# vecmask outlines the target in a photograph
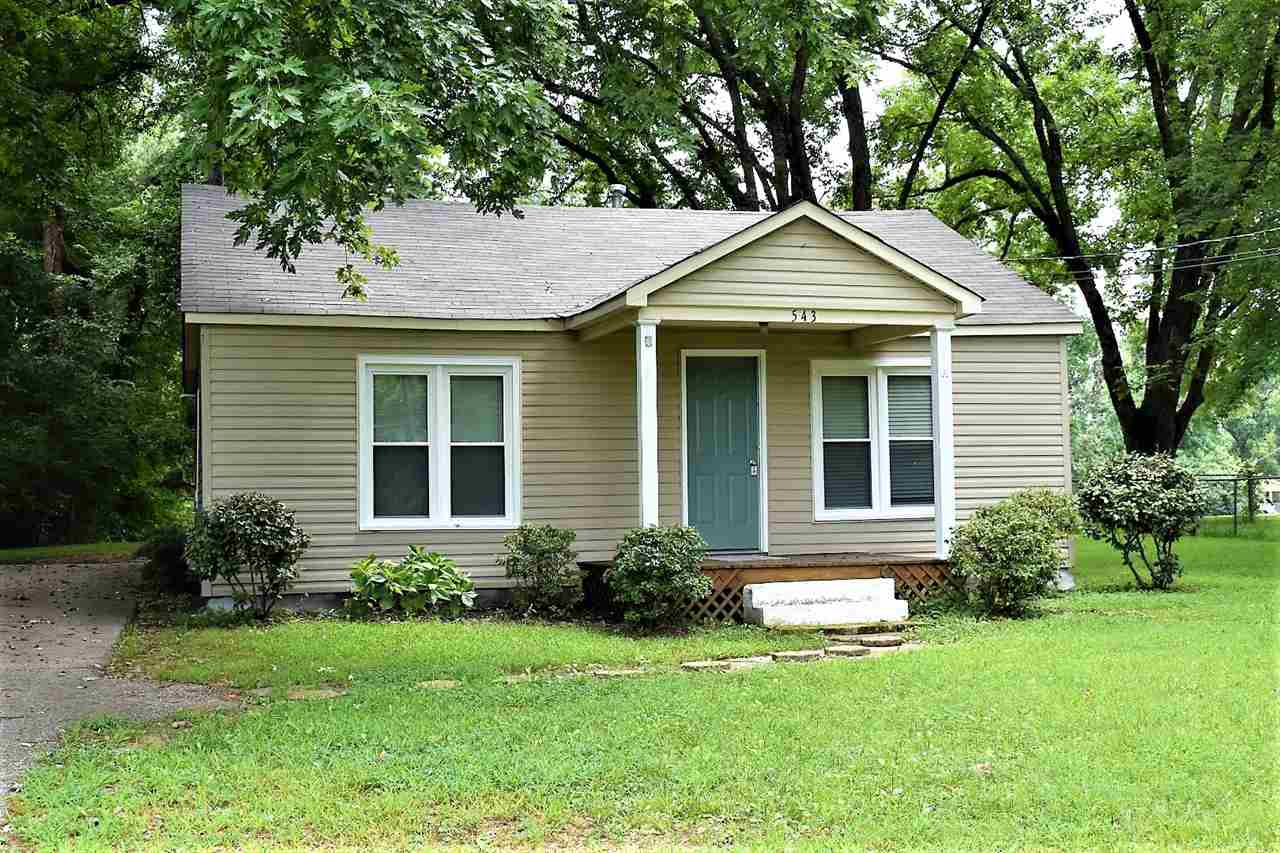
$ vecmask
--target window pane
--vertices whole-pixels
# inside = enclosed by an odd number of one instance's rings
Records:
[[[932,441],[911,441],[895,440],[890,442],[890,483],[891,505],[932,504],[934,500],[933,445]]]
[[[467,516],[504,516],[506,512],[505,503],[505,454],[503,446],[453,446],[451,450],[451,514],[456,517]]]
[[[403,375],[373,374],[374,430],[373,441],[378,442],[428,442],[428,379],[426,375]]]
[[[864,439],[869,437],[868,390],[868,378],[860,376],[823,376],[822,382],[823,437],[827,439],[840,438],[855,438]]]
[[[824,442],[823,448],[824,502],[826,509],[857,508],[867,508],[871,507],[870,442]]]
[[[451,442],[503,442],[502,377],[492,376],[452,376],[450,386]]]
[[[430,515],[429,492],[429,448],[425,446],[373,446],[373,475],[374,517],[425,517]]]
[[[888,389],[888,416],[890,436],[931,436],[933,432],[931,380],[928,376],[891,375],[887,377]]]

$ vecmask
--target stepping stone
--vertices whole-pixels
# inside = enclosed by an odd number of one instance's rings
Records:
[[[911,642],[913,643],[905,643],[899,646],[893,646],[869,648],[868,650],[873,657],[877,657],[889,654],[897,654],[907,652],[915,651],[925,647],[922,643]]]
[[[287,691],[287,699],[294,700],[331,699],[338,698],[345,695],[345,691],[331,688],[297,688]]]
[[[646,674],[646,670],[637,668],[629,669],[604,669],[592,671],[592,674],[598,677],[605,678],[627,677]]]
[[[695,661],[685,662],[681,664],[681,669],[686,671],[703,672],[722,672],[729,671],[732,663],[728,660],[703,660],[701,661]]]
[[[827,636],[833,639],[840,637],[851,637],[871,634],[890,633],[895,633],[907,630],[913,624],[908,622],[881,622],[875,623],[854,624],[826,629]]]
[[[525,673],[526,674],[507,675],[502,678],[501,682],[506,685],[512,685],[531,682],[535,680],[535,676],[531,674]]]
[[[456,688],[461,686],[461,682],[453,679],[437,679],[420,682],[416,686],[420,688],[431,689],[449,689]]]
[[[890,647],[895,647],[903,645],[903,639],[900,635],[884,633],[886,634],[875,634],[859,635],[853,638],[850,638],[850,642],[869,647],[877,648]]]
[[[729,671],[738,671],[773,664],[773,657],[766,655],[749,657],[728,659],[727,663],[729,664]]]
[[[256,688],[245,691],[249,695],[255,697],[270,697],[273,692],[273,688],[267,687],[262,688]]]
[[[780,662],[806,662],[819,660],[824,657],[824,651],[821,649],[812,649],[808,650],[782,651],[771,653],[772,660]]]
[[[843,657],[860,657],[870,655],[871,649],[865,646],[841,644],[828,646],[825,651],[828,656]]]

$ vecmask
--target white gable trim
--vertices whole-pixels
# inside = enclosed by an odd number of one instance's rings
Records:
[[[632,286],[625,291],[624,302],[628,307],[646,307],[650,294],[801,218],[806,218],[840,236],[855,246],[954,301],[957,305],[957,314],[962,316],[980,313],[983,297],[839,217],[817,204],[803,201],[760,221]]]

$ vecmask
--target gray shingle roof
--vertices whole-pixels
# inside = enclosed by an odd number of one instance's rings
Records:
[[[400,265],[391,270],[359,265],[369,279],[367,302],[343,299],[333,271],[347,259],[334,245],[306,246],[293,275],[282,271],[278,263],[249,246],[233,247],[234,223],[225,217],[240,204],[220,187],[187,184],[182,199],[182,309],[187,312],[383,316],[441,319],[534,319],[572,316],[763,219],[769,214],[719,211],[527,207],[524,217],[481,215],[461,203],[411,202],[367,217],[377,241],[393,246],[399,252]],[[981,315],[960,322],[977,325],[1070,322],[1079,319],[1067,308],[1008,269],[926,211],[877,211],[840,214],[843,218],[985,298]]]

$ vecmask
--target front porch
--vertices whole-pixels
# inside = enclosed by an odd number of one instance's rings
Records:
[[[955,516],[954,416],[951,343],[957,319],[981,312],[982,298],[816,206],[799,206],[775,215],[583,312],[568,323],[583,341],[634,335],[637,520],[641,526],[676,523],[697,527],[713,551],[757,552],[770,561],[784,555],[789,565],[734,565],[732,571],[878,570],[875,563],[945,559]]]

